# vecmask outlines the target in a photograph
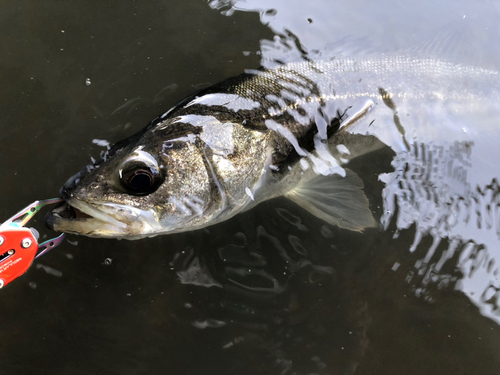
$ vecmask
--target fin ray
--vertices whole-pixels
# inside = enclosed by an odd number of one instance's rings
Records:
[[[290,191],[285,196],[312,214],[333,225],[354,231],[361,231],[367,228],[376,226],[376,222],[371,213],[369,207],[369,202],[365,194],[362,189],[364,185],[361,179],[351,170],[345,168],[346,176],[334,175],[325,176],[319,175]]]

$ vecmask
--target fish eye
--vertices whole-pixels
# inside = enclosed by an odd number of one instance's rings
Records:
[[[160,186],[164,179],[163,173],[156,160],[151,154],[143,150],[143,146],[140,146],[133,151],[122,163],[118,170],[118,177],[120,185],[128,194],[140,196],[152,193]]]
[[[136,195],[145,195],[154,192],[159,186],[161,182],[161,177],[157,168],[152,168],[146,165],[134,165],[129,168],[122,170],[120,174],[120,182],[123,187],[129,194]]]

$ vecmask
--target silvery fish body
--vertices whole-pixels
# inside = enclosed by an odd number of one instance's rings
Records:
[[[347,229],[359,231],[376,225],[364,193],[362,181],[344,166],[350,159],[379,147],[382,142],[397,151],[407,149],[414,134],[408,134],[408,129],[416,130],[423,141],[452,136],[461,141],[468,136],[459,123],[465,123],[473,129],[474,121],[486,122],[499,118],[500,80],[497,72],[430,59],[419,59],[406,56],[387,56],[377,59],[340,59],[285,64],[273,70],[251,71],[218,84],[184,100],[133,136],[114,145],[103,158],[71,177],[61,189],[61,194],[68,204],[51,211],[45,222],[55,230],[92,236],[130,239],[198,229],[223,221],[265,200],[284,195],[318,217]],[[485,117],[485,97],[489,104]]]

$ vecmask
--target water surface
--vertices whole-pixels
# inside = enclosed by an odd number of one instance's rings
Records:
[[[465,139],[428,139],[422,134],[409,132],[409,147],[403,152],[392,144],[384,144],[375,152],[353,160],[348,166],[364,180],[365,190],[380,227],[355,234],[326,224],[284,198],[269,201],[226,222],[200,231],[129,242],[72,236],[56,250],[37,261],[28,273],[1,292],[0,374],[97,374],[423,374],[495,374],[500,367],[499,302],[499,198],[495,116],[478,112],[478,116],[492,122],[480,132],[470,128]],[[284,61],[336,55],[346,57],[369,56],[384,53],[422,53],[498,71],[500,58],[494,25],[499,14],[498,6],[487,2],[434,2],[292,1],[238,1],[120,2],[98,4],[48,1],[41,3],[4,2],[1,18],[3,55],[0,64],[2,88],[0,106],[2,159],[1,216],[6,218],[32,201],[55,196],[63,182],[104,149],[91,141],[102,138],[112,142],[125,138],[192,92],[260,65],[272,67]],[[43,230],[40,217],[34,225]]]

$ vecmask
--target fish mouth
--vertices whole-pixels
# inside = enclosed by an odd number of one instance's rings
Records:
[[[51,229],[56,231],[77,234],[81,234],[93,237],[121,237],[126,235],[127,224],[116,219],[112,216],[97,208],[83,201],[73,198],[61,191],[62,198],[66,200],[54,208],[45,216],[45,224]]]

